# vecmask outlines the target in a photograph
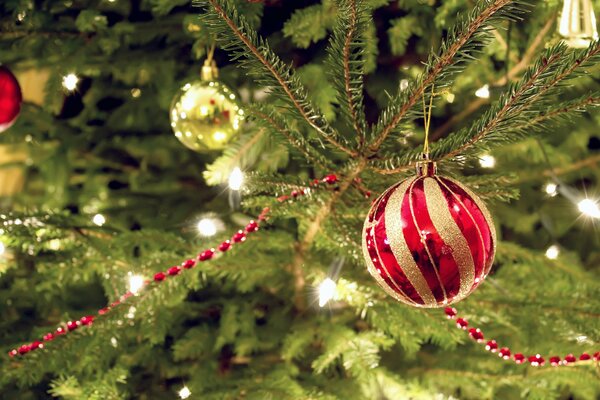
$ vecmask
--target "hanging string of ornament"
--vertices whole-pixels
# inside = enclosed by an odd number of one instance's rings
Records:
[[[142,287],[156,286],[169,279],[174,278],[204,262],[208,262],[220,254],[224,254],[235,246],[244,243],[249,235],[259,230],[260,225],[266,221],[271,210],[267,207],[258,215],[256,220],[251,220],[243,230],[239,230],[229,239],[222,242],[215,248],[210,248],[201,252],[194,258],[187,259],[180,264],[154,274],[152,280],[144,280]],[[138,294],[128,290],[109,305],[99,310],[96,315],[87,315],[78,320],[70,321],[58,327],[55,331],[46,333],[43,337],[30,343],[24,344],[19,347],[8,352],[9,357],[23,356],[33,351],[42,349],[49,343],[78,329],[78,328],[92,325],[96,318],[100,318],[126,303],[128,299]],[[484,344],[487,351],[505,360],[512,360],[517,364],[528,364],[537,367],[546,365],[546,357],[538,354],[527,356],[518,352],[512,353],[508,347],[500,347],[496,340],[490,338],[486,343],[482,330],[476,327],[469,327],[469,323],[464,317],[459,317],[456,309],[452,307],[446,307],[444,311],[448,319],[454,320],[458,328],[464,330],[475,342]],[[278,196],[277,201],[281,203],[294,201],[308,194],[310,190],[325,185],[335,188],[338,178],[337,174],[330,174],[319,180],[315,179],[308,187],[295,189],[288,194]],[[578,356],[571,354],[566,355],[562,359],[558,356],[547,357],[550,366],[565,366],[577,363],[600,362],[600,350],[591,355],[587,351]]]

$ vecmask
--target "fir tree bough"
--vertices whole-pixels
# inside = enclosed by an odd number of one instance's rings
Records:
[[[25,189],[3,202],[1,243],[7,248],[0,265],[0,341],[5,352],[55,329],[58,324],[94,312],[126,291],[130,275],[148,277],[224,240],[267,205],[271,210],[269,224],[228,253],[157,285],[150,286],[101,319],[22,357],[0,359],[0,398],[62,398],[67,399],[174,398],[185,384],[196,398],[217,399],[515,399],[596,399],[600,394],[597,363],[582,363],[560,368],[519,366],[486,352],[436,310],[409,309],[386,296],[366,272],[360,249],[360,230],[370,199],[411,172],[423,144],[423,106],[433,93],[433,127],[444,127],[431,145],[431,154],[443,170],[468,184],[490,203],[500,240],[493,272],[472,296],[458,304],[461,314],[512,350],[549,355],[598,351],[600,338],[598,269],[600,242],[597,226],[582,219],[574,204],[562,196],[547,197],[543,187],[554,176],[573,189],[593,195],[600,181],[598,124],[599,40],[582,50],[570,50],[551,33],[559,1],[532,3],[516,0],[428,2],[371,0],[326,0],[306,3],[233,0],[172,1],[154,0],[147,2],[9,2],[1,5],[0,55],[17,74],[47,75],[44,99],[27,98],[17,123],[2,135],[2,146],[27,153],[26,162],[7,161],[4,166],[25,171]],[[249,120],[240,139],[221,154],[196,154],[182,148],[170,131],[167,108],[181,82],[197,77],[201,59],[214,39],[222,78],[241,90]],[[236,165],[246,171],[242,211],[231,213],[222,184]],[[346,260],[337,283],[337,297],[324,308],[317,308],[317,288],[341,256]],[[209,239],[195,236],[193,224],[208,213],[221,215],[227,228]],[[275,200],[331,172],[338,175],[337,185],[320,184],[292,202]],[[60,79],[69,72],[80,75],[78,92],[64,95]],[[470,107],[476,89],[491,82],[492,97]],[[486,152],[498,160],[493,172],[478,167],[477,159]],[[551,260],[543,254],[551,244],[560,244],[560,257]],[[97,212],[107,217],[103,227],[91,222]]]

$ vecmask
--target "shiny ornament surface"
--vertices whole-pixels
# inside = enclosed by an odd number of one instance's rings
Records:
[[[174,99],[171,106],[170,113],[171,125],[175,135],[186,147],[196,151],[218,150],[225,148],[238,133],[243,119],[243,111],[237,102],[237,97],[230,88],[217,80],[209,79],[203,79],[184,85]]]
[[[494,259],[496,240],[494,227],[490,214],[481,200],[467,188],[455,180],[436,175],[434,162],[426,162],[419,165],[419,174],[393,185],[374,202],[365,220],[362,237],[364,256],[370,273],[387,293],[401,302],[416,307],[441,307],[457,302],[472,293],[488,274]]]
[[[22,98],[21,88],[16,78],[8,68],[4,67],[0,67],[0,132],[2,132],[9,128],[14,122],[19,114],[21,106]]]
[[[558,24],[558,32],[569,46],[575,48],[585,48],[589,46],[591,42],[598,39],[598,33],[596,23],[596,19],[591,0],[564,0],[562,9]]]

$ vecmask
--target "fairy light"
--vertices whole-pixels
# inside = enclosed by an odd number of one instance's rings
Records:
[[[336,294],[337,284],[330,278],[326,278],[319,286],[319,307],[324,307],[328,302],[334,298]]]
[[[453,103],[455,100],[455,96],[456,98],[455,94],[451,93],[447,93],[446,96],[446,101],[449,103]]]
[[[552,182],[550,182],[546,184],[544,188],[545,193],[549,196],[552,197],[556,196],[558,193],[558,185]]]
[[[241,187],[244,179],[243,174],[239,167],[235,167],[237,168],[234,168],[229,177],[228,183],[230,189],[236,191],[240,190]]]
[[[409,85],[409,81],[406,79],[402,79],[400,82],[400,90],[403,91],[407,89]]]
[[[214,219],[210,218],[202,218],[197,224],[197,230],[200,235],[205,237],[209,237],[214,236],[217,232],[218,229]]]
[[[71,73],[63,77],[62,82],[62,86],[68,91],[74,91],[77,87],[79,80],[78,76],[73,73]]]
[[[545,253],[545,255],[548,259],[553,260],[557,259],[560,253],[560,248],[556,245],[552,245],[548,247]]]
[[[97,214],[92,218],[92,221],[95,225],[99,226],[103,226],[104,225],[106,221],[105,217],[101,214]]]
[[[496,162],[495,158],[490,155],[486,154],[481,156],[480,155],[479,162],[482,168],[492,168],[495,166]]]
[[[3,242],[0,241],[0,256],[4,255],[4,254],[6,250],[6,248]]]
[[[579,201],[578,206],[579,211],[583,214],[591,218],[600,219],[600,209],[598,205],[593,199],[586,198]]]
[[[486,84],[484,85],[475,91],[475,96],[476,96],[483,99],[488,99],[490,96],[489,86],[490,85]]]
[[[185,386],[179,390],[178,394],[181,399],[187,399],[189,396],[190,398],[191,393],[190,389],[186,386]]]
[[[129,278],[129,292],[130,292],[135,295],[136,294],[142,289],[145,284],[145,280],[143,276],[137,275],[130,275]]]

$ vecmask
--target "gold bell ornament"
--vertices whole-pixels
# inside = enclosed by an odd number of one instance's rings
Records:
[[[564,0],[562,11],[559,20],[558,31],[568,46],[575,48],[587,48],[591,42],[598,39],[598,33],[596,25],[596,20],[591,0]]]
[[[193,82],[186,83],[180,90],[171,104],[170,113],[171,126],[177,139],[187,147],[198,152],[223,149],[237,135],[244,117],[244,113],[239,104],[236,94],[227,86],[218,80],[218,70],[211,51],[201,70],[201,79]]]

